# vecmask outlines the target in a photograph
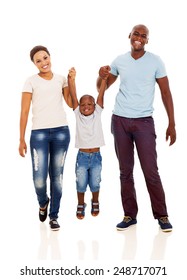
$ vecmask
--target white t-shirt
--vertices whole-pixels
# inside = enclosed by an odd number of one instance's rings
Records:
[[[81,148],[85,149],[90,148],[96,148],[105,145],[104,141],[104,137],[102,127],[101,118],[101,114],[103,110],[97,103],[96,105],[93,114],[86,116],[80,113],[79,106],[74,110],[74,111],[76,118],[76,128],[75,147],[77,148]]]
[[[63,105],[64,97],[63,99],[62,89],[68,86],[66,78],[60,75],[54,74],[52,80],[47,80],[41,77],[37,73],[27,79],[23,87],[23,92],[28,92],[32,94],[32,115],[33,113],[32,122],[32,130],[37,129],[52,128],[67,125],[66,113],[65,113]]]

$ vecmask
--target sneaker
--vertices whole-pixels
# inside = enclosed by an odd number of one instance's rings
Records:
[[[44,208],[39,208],[39,218],[41,222],[44,222],[45,221],[47,217],[47,213],[49,201],[49,198],[48,201]]]
[[[60,229],[60,225],[58,223],[56,219],[51,219],[53,220],[49,220],[51,221],[49,222],[51,230],[56,231]]]
[[[162,217],[158,219],[158,222],[162,231],[165,232],[171,232],[172,230],[172,226],[169,221],[167,216],[163,217]]]
[[[125,216],[122,222],[116,225],[118,226],[116,226],[117,230],[118,230],[122,231],[130,227],[131,226],[136,224],[137,222],[137,220],[132,218],[129,216]]]

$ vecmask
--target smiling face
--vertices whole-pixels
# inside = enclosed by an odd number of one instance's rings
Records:
[[[84,116],[88,116],[90,115],[94,112],[95,108],[95,101],[93,97],[89,95],[85,95],[81,97],[79,104],[79,106],[81,114],[86,115]]]
[[[130,43],[131,43],[131,47],[132,51],[137,52],[143,51],[144,53],[144,45],[148,43],[149,31],[147,27],[143,25],[138,25],[134,27],[129,35]]]
[[[46,51],[42,50],[41,50],[37,52],[36,52],[33,57],[33,61],[36,66],[38,69],[40,73],[45,74],[51,71],[51,63],[50,56]]]

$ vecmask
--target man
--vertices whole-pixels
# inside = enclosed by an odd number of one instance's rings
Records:
[[[116,81],[119,74],[120,78],[120,83],[119,90],[116,97],[114,109],[112,117],[112,133],[114,137],[115,149],[119,163],[121,188],[121,196],[124,213],[124,218],[122,222],[116,225],[118,230],[123,230],[137,223],[136,219],[138,211],[138,207],[137,203],[133,177],[134,157],[134,144],[135,144],[147,187],[150,197],[153,215],[158,222],[162,230],[167,232],[172,230],[172,226],[169,221],[165,199],[165,195],[160,177],[158,172],[156,146],[156,137],[153,116],[153,104],[155,89],[155,84],[157,81],[168,118],[168,126],[166,132],[166,140],[170,139],[170,145],[174,144],[176,140],[174,109],[169,83],[164,64],[158,56],[149,52],[145,51],[145,46],[148,42],[149,36],[149,31],[147,27],[143,25],[135,25],[129,35],[131,47],[131,51],[119,56],[112,62],[111,66],[104,66],[100,68],[97,83],[97,88],[100,88],[101,79],[109,75],[107,81],[107,89]]]

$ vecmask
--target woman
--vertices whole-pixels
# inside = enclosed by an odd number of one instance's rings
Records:
[[[32,127],[30,139],[30,149],[32,162],[34,186],[39,204],[39,218],[41,222],[45,221],[47,217],[48,204],[50,205],[49,214],[50,221],[49,223],[52,230],[59,230],[60,226],[57,220],[60,206],[60,202],[62,194],[62,183],[64,164],[70,140],[70,134],[65,112],[63,106],[63,98],[71,109],[72,107],[72,102],[66,78],[60,75],[53,73],[51,69],[51,61],[50,54],[47,48],[43,46],[35,46],[30,52],[30,56],[31,60],[39,70],[39,73],[32,76],[27,79],[23,88],[22,97],[20,121],[20,139],[19,152],[22,157],[24,157],[27,151],[27,146],[25,140],[25,134],[27,123],[31,102],[32,102]],[[47,181],[48,173],[50,180],[50,199],[47,193]]]

